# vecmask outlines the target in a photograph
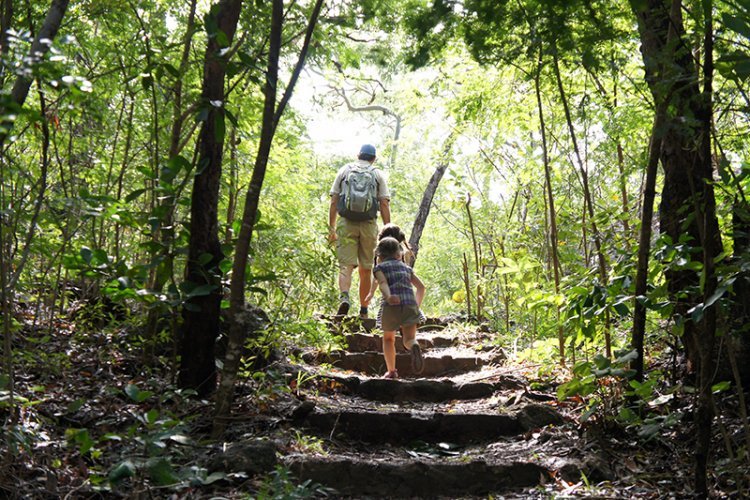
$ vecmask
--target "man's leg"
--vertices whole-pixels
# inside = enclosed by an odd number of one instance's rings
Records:
[[[374,261],[374,250],[377,244],[377,237],[378,231],[376,219],[369,221],[364,221],[359,224],[358,243],[358,253],[357,257],[359,264],[359,294],[361,307],[360,310],[360,317],[368,317],[368,308],[363,305],[372,285],[372,268]]]
[[[357,262],[358,253],[357,234],[357,227],[344,218],[339,218],[336,229],[337,233],[337,256],[339,263],[338,287],[340,292],[339,297],[339,307],[337,311],[337,316],[343,316],[348,313],[350,306],[349,292],[351,287],[353,270]]]
[[[372,283],[372,269],[366,269],[361,266],[358,268],[359,276],[359,294],[360,304],[365,304],[365,300],[370,290]],[[367,314],[367,308],[363,306],[360,311],[360,314],[366,316]],[[350,283],[351,285],[351,278]]]
[[[340,293],[339,298],[340,304],[336,315],[342,316],[347,314],[350,306],[349,291],[351,287],[353,270],[355,266],[347,265],[339,265],[339,271],[338,284]]]

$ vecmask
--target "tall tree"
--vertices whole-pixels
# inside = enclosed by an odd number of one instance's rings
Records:
[[[440,182],[449,164],[449,154],[454,145],[456,134],[453,130],[444,142],[442,156],[425,189],[409,239],[409,244],[413,252],[412,260],[409,265],[414,266],[418,255],[420,240],[428,218],[434,197]]]
[[[250,244],[258,213],[258,206],[275,133],[304,66],[324,0],[317,0],[313,6],[297,61],[280,101],[276,103],[279,63],[284,19],[283,0],[273,0],[266,78],[264,89],[264,104],[260,139],[252,176],[246,195],[241,227],[236,244],[230,288],[230,314],[231,318],[228,347],[223,366],[221,384],[217,393],[213,434],[217,437],[223,433],[230,410],[236,377],[239,367],[243,343],[248,333],[254,334],[252,321],[245,312],[245,298],[246,270],[249,258]]]
[[[198,172],[195,176],[191,200],[190,237],[186,277],[192,288],[183,310],[184,319],[180,349],[181,360],[178,381],[179,387],[195,389],[202,396],[215,390],[217,376],[215,364],[214,344],[219,334],[222,289],[220,263],[224,257],[218,233],[218,207],[225,124],[225,81],[227,66],[228,47],[232,44],[242,6],[242,0],[221,0],[211,8],[205,23],[209,39],[205,54],[201,104],[207,112],[199,137]]]
[[[677,243],[684,233],[690,237],[689,245],[698,248],[687,257],[696,260],[703,266],[700,273],[688,270],[668,271],[667,276],[669,289],[676,304],[675,311],[682,319],[688,355],[699,369],[699,398],[696,414],[697,432],[696,441],[695,492],[704,498],[708,493],[706,475],[713,414],[712,385],[714,362],[714,342],[716,331],[716,260],[723,250],[716,212],[713,183],[713,167],[711,155],[712,91],[713,57],[712,2],[708,0],[701,2],[704,23],[703,44],[704,57],[702,89],[689,38],[685,31],[682,15],[683,5],[680,0],[650,0],[645,2],[630,1],[638,23],[647,82],[657,109],[668,103],[660,158],[664,174],[660,219],[661,229]]]

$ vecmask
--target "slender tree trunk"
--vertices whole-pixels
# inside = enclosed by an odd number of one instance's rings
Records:
[[[199,173],[195,175],[191,203],[190,235],[187,268],[187,281],[201,291],[188,299],[183,309],[184,322],[180,350],[181,354],[178,387],[196,389],[199,395],[207,395],[215,389],[217,376],[215,365],[214,345],[220,329],[220,305],[223,294],[219,264],[224,257],[218,235],[218,202],[224,139],[223,134],[225,113],[224,102],[225,98],[224,87],[227,63],[222,50],[232,44],[242,5],[242,0],[221,0],[211,11],[217,31],[224,33],[222,37],[209,32],[209,42],[206,50],[203,82],[202,101],[208,112],[199,137]],[[227,45],[220,45],[222,39]],[[223,103],[215,107],[216,102]]]
[[[692,168],[699,171],[697,176],[702,182],[698,185],[691,185],[696,213],[700,222],[699,228],[703,250],[704,281],[703,298],[703,331],[699,343],[701,361],[699,403],[697,411],[698,432],[696,449],[695,490],[701,496],[708,497],[708,466],[714,414],[713,386],[715,365],[715,354],[714,349],[717,327],[717,313],[718,301],[708,304],[718,289],[718,279],[716,268],[716,260],[723,251],[713,188],[713,167],[711,151],[711,133],[713,109],[712,97],[713,71],[713,0],[703,0],[704,41],[703,90],[699,98],[695,115],[701,126],[697,140],[699,148]]]
[[[616,142],[617,161],[622,207],[622,221],[624,237],[623,241],[629,252],[630,248],[630,227],[628,219],[629,215],[629,200],[627,188],[627,182],[624,165],[624,153],[621,139],[618,135]],[[617,82],[615,81],[613,93],[614,96],[613,105],[615,112],[618,106],[618,101]]]
[[[13,0],[3,0],[0,6],[0,54],[5,55],[8,51],[8,30],[12,27],[13,13]]]
[[[432,205],[432,201],[442,178],[448,166],[449,159],[449,155],[455,141],[455,134],[452,132],[445,141],[442,156],[424,192],[410,236],[409,243],[413,253],[412,259],[410,263],[411,267],[414,267],[418,255],[420,242],[423,231]]]
[[[560,264],[559,259],[557,226],[555,206],[551,183],[551,169],[548,154],[547,140],[540,86],[540,77],[543,64],[542,53],[542,48],[540,47],[538,63],[537,69],[534,74],[535,92],[536,96],[542,141],[542,150],[545,178],[545,187],[546,191],[549,216],[550,232],[550,242],[552,250],[552,261],[555,289],[556,294],[560,294]],[[558,329],[558,340],[560,355],[560,362],[563,367],[565,364],[565,341],[563,329],[560,319],[559,307],[556,307],[556,314]]]
[[[478,322],[482,320],[482,302],[481,281],[480,268],[481,264],[478,244],[470,208],[471,200],[471,196],[467,192],[467,199],[465,204],[469,225],[475,261],[475,273],[477,284],[476,304],[477,318]]]
[[[233,227],[235,218],[237,199],[239,193],[238,180],[238,168],[237,147],[238,143],[237,134],[237,128],[232,126],[230,138],[230,166],[227,211],[224,242],[226,244],[230,244],[233,238]]]
[[[231,320],[228,345],[223,367],[221,384],[217,394],[213,432],[214,438],[222,435],[225,429],[231,405],[235,382],[239,366],[244,341],[252,326],[245,310],[245,277],[249,256],[250,245],[258,210],[259,201],[267,167],[275,131],[305,63],[307,53],[324,0],[317,0],[308,23],[305,37],[298,59],[289,82],[278,105],[276,103],[280,49],[283,26],[283,0],[273,0],[268,60],[264,91],[265,97],[259,147],[249,187],[247,192],[240,231],[235,249],[230,288],[230,312]]]
[[[666,106],[661,104],[656,113],[652,129],[644,190],[642,211],[635,284],[635,294],[632,339],[632,345],[638,356],[631,364],[631,368],[636,371],[636,381],[643,382],[644,374],[644,362],[645,350],[644,346],[646,315],[646,297],[651,235],[652,231],[653,209],[655,194],[655,188],[659,158],[661,154],[663,130],[665,120]]]
[[[468,260],[464,251],[463,256],[462,269],[466,295],[467,319],[470,319],[471,315],[472,306],[471,305],[471,291]]]
[[[605,256],[603,250],[601,238],[596,222],[592,197],[588,177],[588,172],[582,159],[576,136],[568,103],[561,76],[556,45],[553,49],[553,67],[559,92],[563,106],[567,124],[580,172],[584,196],[584,207],[588,214],[597,255],[599,272],[603,287],[607,287],[608,283],[608,275]],[[611,357],[611,341],[609,316],[607,311],[605,315],[605,351],[607,357]]]
[[[70,0],[53,0],[41,28],[32,43],[27,58],[34,63],[40,61],[48,51],[57,34],[68,6]],[[25,75],[19,75],[16,80],[11,91],[10,98],[11,106],[18,108],[22,107],[26,99],[33,80]],[[14,123],[6,118],[10,113],[8,108],[3,106],[0,110],[0,118],[4,123],[0,130],[0,147],[2,147]]]

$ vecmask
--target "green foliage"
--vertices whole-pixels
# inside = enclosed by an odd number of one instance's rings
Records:
[[[638,354],[634,351],[616,353],[614,361],[597,354],[592,361],[583,361],[576,364],[573,368],[573,378],[559,387],[557,393],[558,399],[564,400],[572,396],[580,396],[586,403],[586,409],[580,418],[581,422],[585,422],[592,418],[602,423],[615,418],[614,408],[622,392],[622,384],[634,375],[636,371],[629,369],[629,364]]]
[[[328,496],[329,490],[310,480],[297,484],[293,481],[288,470],[281,466],[277,466],[276,470],[267,476],[259,488],[255,498],[258,500],[293,500],[323,496]]]
[[[184,422],[160,408],[163,401],[188,395],[167,391],[158,399],[151,390],[143,390],[131,383],[123,391],[125,396],[134,402],[134,420],[124,432],[115,433],[111,432],[97,436],[93,435],[93,430],[82,428],[71,428],[66,431],[66,437],[70,446],[75,447],[80,454],[89,456],[94,462],[90,482],[100,491],[115,491],[126,487],[134,482],[178,490],[191,486],[208,485],[227,476],[221,472],[209,474],[206,469],[192,465],[180,465],[190,462],[180,446],[194,446],[193,440],[187,436]],[[104,473],[101,472],[104,453],[110,443],[116,443],[124,455]]]

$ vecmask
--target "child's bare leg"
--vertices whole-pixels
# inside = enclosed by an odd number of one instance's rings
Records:
[[[404,345],[411,355],[411,363],[414,374],[421,374],[424,368],[424,359],[419,345],[416,340],[416,335],[417,325],[402,326],[402,337]]]
[[[402,339],[404,347],[408,350],[410,350],[412,346],[416,341],[416,335],[417,325],[408,325],[402,327]]]
[[[385,331],[383,334],[383,352],[386,365],[387,371],[392,372],[396,370],[396,363],[395,340],[395,331]]]

